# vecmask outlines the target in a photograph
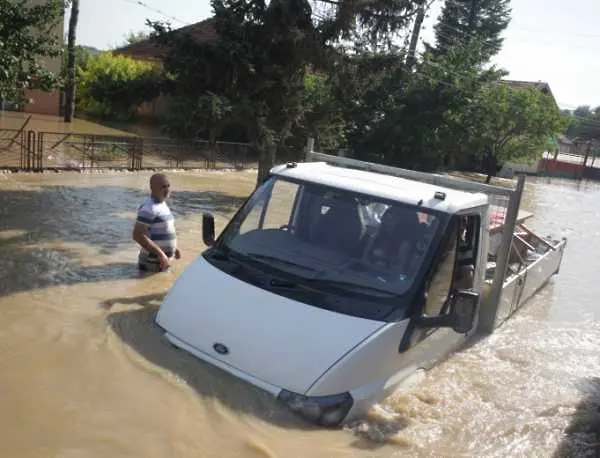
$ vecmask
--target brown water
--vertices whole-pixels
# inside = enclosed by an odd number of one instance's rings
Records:
[[[532,227],[569,239],[561,273],[520,314],[494,334],[459,353],[427,374],[413,392],[395,394],[361,423],[341,430],[316,430],[299,421],[263,393],[167,345],[152,320],[163,295],[183,269],[201,250],[201,211],[212,210],[217,216],[217,231],[254,186],[253,173],[171,173],[174,194],[171,201],[184,258],[168,273],[139,278],[135,265],[137,250],[130,237],[135,208],[145,196],[149,174],[0,174],[0,444],[2,457],[311,457],[389,457],[393,456],[488,457],[531,457],[594,456],[598,451],[600,416],[600,307],[600,283],[596,275],[600,250],[600,185],[529,179],[523,206],[536,214]]]

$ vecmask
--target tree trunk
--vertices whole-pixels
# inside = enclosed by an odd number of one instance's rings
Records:
[[[421,0],[421,2],[418,10],[413,29],[411,40],[408,51],[407,56],[406,62],[409,72],[413,67],[416,61],[415,57],[416,49],[420,32],[425,15],[425,7],[424,0]]]
[[[260,186],[266,179],[269,173],[270,169],[274,166],[275,162],[276,153],[277,145],[269,143],[260,145],[259,154],[258,173],[257,178],[256,187]]]
[[[208,130],[208,143],[209,159],[210,167],[215,166],[216,162],[216,147],[217,129],[215,126],[211,126]]]
[[[495,156],[493,156],[487,161],[486,168],[486,173],[487,175],[485,183],[489,184],[491,180],[491,177],[496,175],[496,167],[497,169],[496,163]]]
[[[64,122],[71,122],[74,115],[75,107],[75,89],[76,67],[75,50],[76,36],[76,32],[78,20],[79,6],[79,0],[72,0],[68,34],[68,51],[67,74],[67,80],[65,88],[65,105]]]
[[[475,22],[477,17],[479,4],[479,0],[472,0],[469,15],[467,27],[466,41],[470,42],[473,37],[473,31],[475,28]]]
[[[487,175],[485,183],[489,184],[491,180],[491,177],[496,175],[497,164],[497,160],[495,155],[490,148],[487,150],[484,160],[484,170]]]

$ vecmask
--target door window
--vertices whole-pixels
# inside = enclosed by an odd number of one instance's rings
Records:
[[[477,265],[478,239],[480,220],[479,215],[463,215],[454,217],[450,224],[450,233],[438,258],[434,263],[430,277],[429,285],[426,290],[426,298],[424,310],[424,316],[436,316],[446,311],[446,307],[453,292],[457,290],[471,290],[474,286],[475,273]]]
[[[442,312],[450,294],[454,273],[457,255],[458,235],[458,226],[456,220],[453,220],[450,225],[451,229],[450,235],[446,240],[441,253],[433,265],[429,283],[426,289],[426,297],[425,306],[423,311],[425,316],[437,316]]]

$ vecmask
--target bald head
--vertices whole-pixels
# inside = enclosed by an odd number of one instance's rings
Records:
[[[168,179],[166,175],[162,173],[156,173],[151,176],[150,181],[150,185],[151,193],[153,197],[160,201],[166,200],[169,195],[170,188],[170,184]]]

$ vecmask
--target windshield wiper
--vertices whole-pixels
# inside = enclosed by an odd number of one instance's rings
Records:
[[[392,297],[396,294],[386,290],[384,290],[374,287],[364,285],[346,281],[325,279],[314,279],[307,281],[307,284],[318,287],[332,287],[338,289],[346,290],[350,290],[355,292],[370,293],[374,293],[381,296]]]
[[[252,259],[262,261],[274,262],[283,264],[312,271],[316,270],[309,266],[304,265],[296,263],[276,257],[267,255],[251,253],[245,253],[244,255]]]

